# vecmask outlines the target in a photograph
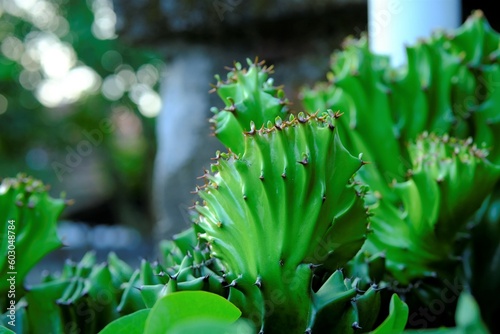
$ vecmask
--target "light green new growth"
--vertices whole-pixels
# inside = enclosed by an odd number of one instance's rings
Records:
[[[288,112],[288,102],[281,87],[273,87],[273,79],[268,76],[273,72],[273,68],[264,66],[264,62],[252,62],[248,60],[249,69],[243,68],[240,63],[235,63],[234,67],[228,72],[226,81],[221,80],[220,76],[216,76],[217,82],[213,89],[225,104],[225,109],[211,108],[214,115],[210,121],[214,127],[214,133],[224,146],[238,154],[243,152],[244,146],[243,133],[250,130],[251,121],[258,128],[262,127],[269,121],[273,121],[277,117],[285,117]]]

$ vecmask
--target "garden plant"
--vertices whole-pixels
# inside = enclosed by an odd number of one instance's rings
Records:
[[[271,76],[274,69],[257,60],[234,64],[224,79],[217,75],[213,90],[223,101],[223,108],[213,108],[212,131],[228,150],[215,153],[210,170],[202,171],[196,193],[198,199],[191,208],[192,227],[159,245],[160,256],[156,262],[144,260],[136,270],[112,253],[104,263],[97,263],[95,253],[89,252],[78,262],[67,261],[59,273],[45,275],[37,285],[25,287],[22,279],[43,256],[61,245],[56,232],[58,218],[68,201],[51,197],[43,183],[23,174],[3,180],[0,189],[1,246],[0,271],[0,304],[4,313],[0,333],[150,333],[498,333],[500,328],[494,314],[500,314],[500,186],[500,35],[492,29],[483,13],[476,10],[456,31],[439,31],[407,48],[408,65],[392,69],[388,57],[369,52],[366,36],[346,39],[342,49],[333,53],[328,79],[301,91],[301,107],[291,106],[281,87],[275,86]],[[16,253],[16,286],[9,283],[11,269],[8,254]],[[10,230],[15,231],[15,251],[13,245]]]

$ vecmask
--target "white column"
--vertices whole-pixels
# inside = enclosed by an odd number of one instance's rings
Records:
[[[461,22],[461,0],[368,0],[368,34],[370,50],[377,54],[389,55],[393,66],[397,67],[406,63],[406,55],[404,46],[414,44],[418,38],[429,36],[435,29],[454,29],[460,26]]]

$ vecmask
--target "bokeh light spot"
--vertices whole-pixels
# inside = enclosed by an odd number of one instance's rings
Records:
[[[8,100],[4,95],[0,94],[0,115],[6,112],[8,107]]]
[[[41,103],[48,107],[56,107],[65,104],[69,104],[75,102],[85,94],[94,92],[98,89],[100,82],[100,78],[94,70],[86,66],[79,66],[70,70],[64,77],[44,80],[38,87],[36,94]]]
[[[10,59],[16,61],[20,59],[23,54],[24,50],[24,47],[22,42],[17,38],[13,36],[7,36],[2,42],[0,48],[0,49],[5,56]]]
[[[114,50],[110,50],[105,52],[101,58],[101,63],[104,69],[108,70],[109,71],[113,71],[119,66],[122,64],[122,57],[120,53]]]
[[[158,82],[159,78],[159,73],[157,69],[157,68],[150,64],[145,64],[141,66],[137,72],[137,78],[139,83],[143,83],[151,87],[152,87]]]
[[[161,105],[162,105],[160,96],[156,92],[152,91],[148,91],[141,95],[139,101],[138,106],[140,113],[146,117],[154,117],[158,115],[161,109]]]
[[[123,95],[125,91],[125,84],[124,80],[120,77],[116,75],[111,75],[105,78],[101,89],[104,96],[108,99],[114,101],[120,99]]]
[[[47,168],[49,159],[47,152],[44,149],[40,148],[31,148],[26,155],[26,163],[28,167],[34,170],[42,170],[46,168]]]

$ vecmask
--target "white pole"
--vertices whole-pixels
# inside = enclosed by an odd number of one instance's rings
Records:
[[[368,0],[368,30],[369,46],[371,51],[377,54],[387,55],[391,57],[391,64],[396,67],[406,63],[406,55],[404,46],[413,44],[421,37],[428,37],[435,29],[454,29],[460,26],[461,22],[461,0]]]

